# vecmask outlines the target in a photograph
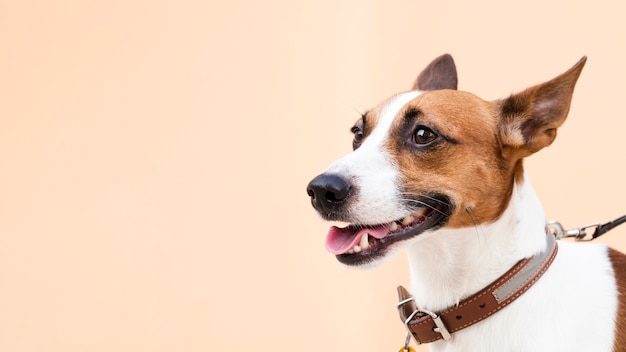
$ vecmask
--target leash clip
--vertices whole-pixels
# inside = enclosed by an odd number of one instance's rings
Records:
[[[550,233],[554,235],[556,239],[569,238],[574,237],[576,241],[590,241],[594,239],[593,235],[587,233],[587,229],[594,228],[598,228],[602,225],[599,223],[595,223],[589,224],[576,228],[568,230],[565,230],[563,226],[559,222],[555,221],[551,221],[547,223],[547,229]]]

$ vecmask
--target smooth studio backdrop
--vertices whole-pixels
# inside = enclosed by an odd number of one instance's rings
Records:
[[[396,351],[406,335],[396,315],[395,285],[409,283],[404,255],[375,271],[348,270],[323,249],[327,225],[316,217],[304,189],[308,181],[338,157],[350,151],[349,128],[362,112],[393,93],[408,89],[418,73],[433,58],[447,51],[455,57],[459,72],[459,88],[493,100],[559,75],[587,54],[589,59],[577,86],[570,115],[554,145],[528,160],[526,167],[550,217],[570,227],[594,221],[607,221],[625,213],[626,116],[623,107],[626,96],[626,30],[624,5],[617,1],[347,1],[0,1],[0,351],[372,351]],[[619,228],[600,239],[626,251],[626,229]]]

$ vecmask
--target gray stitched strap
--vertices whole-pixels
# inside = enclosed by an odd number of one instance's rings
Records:
[[[493,292],[495,298],[499,304],[511,297],[516,292],[522,287],[527,284],[529,280],[533,278],[539,270],[541,270],[545,263],[550,257],[556,244],[555,236],[549,235],[547,236],[547,246],[546,250],[534,256],[528,264],[516,275]]]

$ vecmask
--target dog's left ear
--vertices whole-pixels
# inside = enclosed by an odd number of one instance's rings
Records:
[[[531,87],[520,93],[515,94],[506,99],[499,101],[502,143],[507,146],[518,148],[526,156],[536,152],[552,143],[556,137],[557,129],[565,120],[568,114],[575,85],[586,61],[584,56],[579,62],[566,72],[547,82]]]
[[[414,90],[428,91],[433,90],[450,89],[457,90],[457,80],[458,82],[456,67],[453,59],[450,54],[444,54],[431,62],[419,75],[412,88]]]

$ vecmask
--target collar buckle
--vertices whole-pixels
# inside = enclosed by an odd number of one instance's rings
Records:
[[[421,344],[417,337],[410,327],[410,323],[418,314],[422,317],[426,315],[430,316],[435,325],[432,331],[439,333],[443,339],[447,341],[451,339],[452,337],[445,324],[442,320],[440,316],[434,312],[425,309],[417,308],[405,319],[404,323],[406,327],[409,332],[414,338],[418,345]],[[399,302],[397,306],[400,309],[404,305],[415,300],[412,296]]]

